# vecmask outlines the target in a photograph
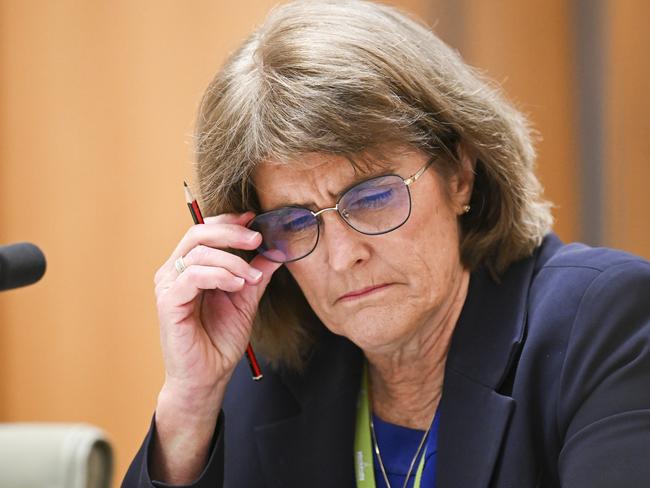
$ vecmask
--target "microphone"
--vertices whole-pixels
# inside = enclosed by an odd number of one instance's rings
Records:
[[[7,290],[32,284],[36,282],[45,274],[46,262],[44,254],[36,245],[25,242],[10,245],[0,246],[0,291]]]

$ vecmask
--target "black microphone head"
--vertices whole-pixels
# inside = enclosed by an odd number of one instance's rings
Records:
[[[34,244],[24,242],[4,246],[0,246],[0,291],[6,290],[28,285],[36,282],[44,275],[46,267],[46,261],[43,252]]]

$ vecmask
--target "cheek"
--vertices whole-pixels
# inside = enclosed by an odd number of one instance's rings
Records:
[[[430,210],[414,213],[413,217],[417,217],[410,224],[408,231],[400,245],[401,249],[412,249],[413,254],[408,267],[412,274],[411,281],[422,293],[432,299],[434,295],[438,296],[442,293],[458,268],[460,263],[459,246],[459,227],[456,215],[450,209],[443,205],[435,205]]]
[[[437,254],[446,255],[451,249],[458,248],[459,240],[459,227],[456,215],[443,202],[436,202],[426,207],[420,207],[412,212],[411,219],[407,222],[405,232],[403,238],[411,240],[411,248],[420,250],[429,254]]]

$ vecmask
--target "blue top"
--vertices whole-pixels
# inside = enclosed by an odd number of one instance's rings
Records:
[[[373,414],[373,421],[378,445],[387,476],[392,488],[402,488],[407,473],[413,457],[422,439],[424,431],[404,427],[386,422]],[[437,440],[438,434],[439,414],[436,414],[426,442],[426,457],[421,482],[421,487],[435,488]],[[387,488],[381,470],[376,454],[373,448],[373,459],[375,474],[376,488]],[[425,448],[424,445],[412,470],[407,487],[412,487],[421,455]]]

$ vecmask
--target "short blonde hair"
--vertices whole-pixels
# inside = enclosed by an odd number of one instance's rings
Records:
[[[496,277],[513,262],[531,254],[552,225],[550,204],[542,198],[540,185],[534,173],[535,152],[527,119],[504,98],[499,88],[463,62],[460,56],[423,25],[390,6],[356,1],[298,1],[274,8],[265,21],[228,60],[205,91],[198,114],[195,133],[196,175],[202,204],[207,215],[260,209],[251,180],[253,169],[263,161],[290,162],[307,153],[326,153],[346,156],[354,165],[361,155],[378,155],[380,148],[393,144],[409,145],[433,155],[441,155],[435,166],[440,174],[449,175],[460,168],[456,150],[460,142],[477,156],[471,212],[461,218],[460,255],[468,270],[484,266]],[[300,369],[317,336],[313,313],[286,268],[281,268],[274,276],[258,308],[253,337],[256,346],[275,364]]]

